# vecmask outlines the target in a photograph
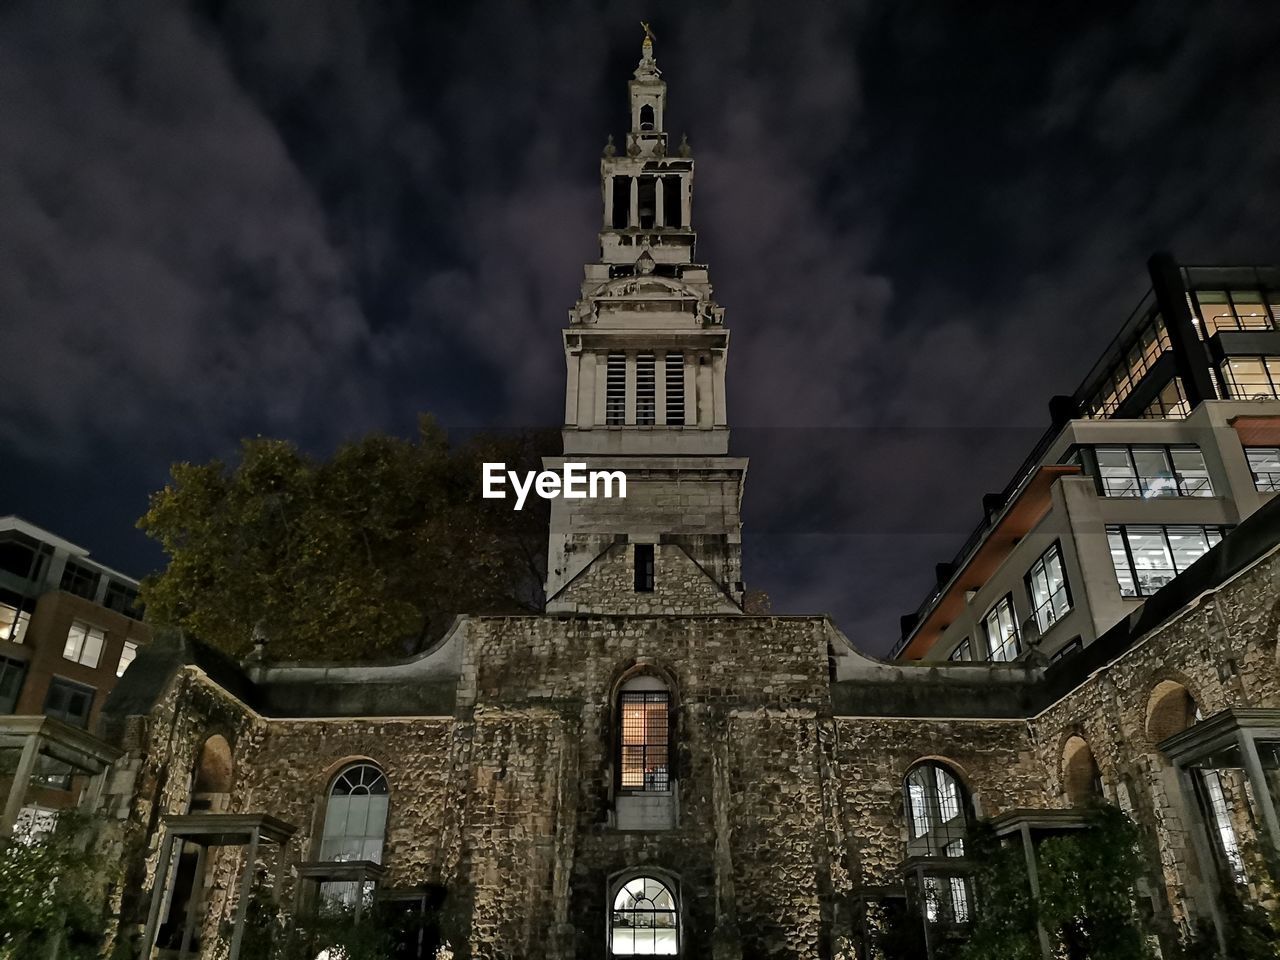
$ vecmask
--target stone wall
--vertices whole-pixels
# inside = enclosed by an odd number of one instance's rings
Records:
[[[1152,632],[1044,711],[1019,718],[1009,705],[1034,702],[1037,672],[1012,670],[990,688],[990,717],[981,716],[970,669],[841,663],[843,639],[821,618],[585,615],[471,618],[461,634],[455,711],[449,716],[272,718],[256,713],[193,667],[175,675],[148,714],[126,724],[128,755],[115,780],[116,806],[129,816],[117,848],[129,866],[118,890],[144,892],[154,869],[160,813],[185,811],[201,743],[216,732],[232,742],[234,777],[229,810],[269,812],[299,828],[284,853],[283,902],[293,902],[292,865],[315,857],[327,788],[334,773],[350,759],[371,759],[387,773],[391,794],[385,859],[390,887],[442,884],[449,892],[447,929],[457,956],[586,959],[605,956],[610,894],[620,880],[642,870],[663,878],[679,891],[684,956],[731,958],[836,957],[854,934],[852,914],[859,891],[899,885],[907,838],[902,781],[913,763],[929,758],[949,765],[969,791],[976,814],[991,817],[1019,808],[1066,807],[1062,749],[1069,736],[1082,736],[1093,749],[1108,795],[1134,814],[1147,836],[1155,917],[1168,939],[1205,906],[1204,866],[1197,863],[1186,833],[1195,825],[1147,728],[1148,703],[1155,684],[1172,679],[1186,686],[1206,716],[1228,705],[1280,707],[1276,654],[1278,561],[1274,554]],[[639,671],[668,682],[674,701],[678,819],[673,830],[620,831],[613,826],[615,709],[620,682]],[[217,863],[208,930],[231,915],[231,882],[240,868],[233,851]],[[832,675],[861,677],[838,716],[832,712]],[[893,688],[922,684],[929,696],[875,698],[877,673]],[[122,898],[124,921],[140,922],[144,896]],[[955,671],[963,694],[948,715],[947,678]],[[630,563],[612,561],[600,571],[630,581]],[[144,855],[130,859],[129,832]],[[598,583],[603,597],[618,584]],[[300,668],[288,682],[307,682]]]
[[[601,613],[623,613],[649,615],[740,613],[740,608],[722,586],[692,559],[682,545],[671,543],[654,544],[654,588],[652,592],[635,591],[634,544],[614,543],[555,597],[556,612]]]

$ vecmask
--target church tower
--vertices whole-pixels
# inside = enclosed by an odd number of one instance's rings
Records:
[[[654,58],[652,36],[646,29],[641,59],[629,84],[630,129],[619,148],[610,136],[600,164],[603,210],[599,261],[587,264],[580,297],[563,332],[567,371],[563,458],[548,459],[546,466],[557,469],[562,462],[586,463],[588,470],[623,470],[627,479],[626,499],[555,499],[552,504],[547,588],[548,612],[651,613],[740,613],[742,601],[740,505],[747,460],[729,457],[725,378],[729,335],[722,308],[714,302],[706,265],[697,262],[693,214],[694,159],[685,138],[671,151],[665,126],[666,87]]]

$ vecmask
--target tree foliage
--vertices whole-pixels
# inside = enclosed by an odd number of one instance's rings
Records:
[[[1089,828],[1047,838],[1037,846],[1039,898],[1032,898],[1022,844],[1001,845],[988,826],[981,826],[973,839],[972,853],[981,865],[976,876],[978,902],[972,935],[961,955],[964,960],[1040,960],[1037,922],[1045,928],[1056,956],[1094,960],[1147,960],[1152,956],[1136,916],[1133,889],[1142,871],[1137,828],[1120,810],[1100,804],[1092,813]]]
[[[237,463],[175,464],[167,487],[155,494],[138,526],[161,544],[170,559],[166,570],[143,583],[142,597],[151,620],[184,628],[199,638],[236,656],[248,652],[258,629],[270,640],[271,659],[349,659],[413,653],[440,636],[459,613],[515,613],[541,610],[546,549],[547,501],[532,496],[518,513],[512,501],[481,498],[481,463],[499,460],[515,471],[540,468],[539,456],[558,452],[558,439],[551,432],[480,436],[454,447],[431,418],[423,416],[416,440],[376,434],[343,445],[327,460],[312,458],[287,441],[263,438],[244,440]]]
[[[0,960],[21,960],[47,956],[54,941],[60,943],[58,956],[67,960],[85,960],[99,956],[104,922],[101,910],[89,899],[97,889],[97,859],[85,849],[86,818],[66,810],[60,814],[55,829],[28,840],[0,840]]]

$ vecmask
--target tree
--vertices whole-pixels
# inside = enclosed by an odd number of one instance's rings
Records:
[[[513,470],[538,469],[540,455],[559,452],[554,432],[479,436],[454,447],[431,417],[423,416],[416,440],[376,434],[342,445],[328,461],[312,458],[287,441],[260,438],[243,441],[238,463],[174,464],[168,485],[153,496],[138,526],[162,545],[170,560],[165,571],[143,582],[142,598],[152,621],[184,628],[202,640],[235,656],[248,652],[258,629],[270,640],[270,658],[345,660],[414,653],[440,637],[459,613],[521,613],[541,610],[547,531],[547,501],[532,496],[517,513],[509,500],[486,500],[481,497],[481,463],[500,460]]]

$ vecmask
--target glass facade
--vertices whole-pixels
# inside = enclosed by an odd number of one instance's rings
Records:
[[[1209,338],[1220,331],[1275,330],[1276,293],[1270,294],[1258,289],[1220,289],[1216,290],[1197,290],[1190,294],[1197,324],[1202,338]]]
[[[1256,489],[1261,492],[1280,492],[1280,447],[1246,447],[1246,454]]]
[[[1037,560],[1027,575],[1027,586],[1035,620],[1041,634],[1046,631],[1071,609],[1071,601],[1059,546],[1056,542]]]
[[[1251,357],[1234,356],[1226,359],[1221,366],[1222,377],[1231,399],[1268,399],[1280,397],[1280,357],[1255,356]]]
[[[1196,446],[1099,446],[1094,448],[1100,489],[1104,496],[1143,498],[1166,497],[1211,497],[1214,493],[1202,453]]]
[[[1019,635],[1011,597],[1006,595],[984,616],[984,628],[987,638],[989,658],[993,661],[1012,661],[1021,653]]]
[[[1191,565],[1222,539],[1225,528],[1187,525],[1171,526],[1145,525],[1107,526],[1107,534],[1114,567],[1122,596],[1131,597],[1150,596]]]
[[[1101,384],[1083,406],[1083,415],[1088,418],[1099,419],[1112,417],[1163,353],[1171,348],[1169,336],[1162,317],[1153,311],[1141,326],[1120,359],[1105,376]]]

